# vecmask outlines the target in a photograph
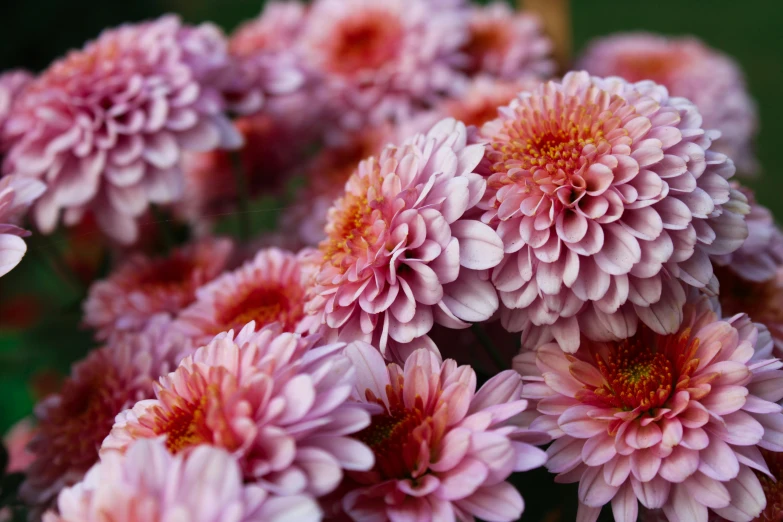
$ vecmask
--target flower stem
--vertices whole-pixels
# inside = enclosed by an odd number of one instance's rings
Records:
[[[494,363],[498,368],[501,371],[508,369],[509,367],[503,359],[498,350],[488,335],[484,330],[480,324],[475,323],[471,325],[471,330],[476,338],[492,359]]]
[[[231,155],[237,195],[239,233],[240,239],[245,240],[249,239],[250,235],[248,189],[246,175],[243,165],[240,151],[231,151]]]

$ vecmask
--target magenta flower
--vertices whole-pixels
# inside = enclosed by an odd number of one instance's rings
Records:
[[[731,189],[728,180],[734,173],[733,162],[709,149],[715,133],[701,129],[699,112],[688,100],[668,97],[666,89],[651,82],[630,84],[618,78],[599,79],[582,72],[566,74],[562,82],[549,82],[521,95],[501,111],[501,117],[483,126],[481,136],[487,141],[485,158],[478,171],[488,176],[488,187],[481,204],[486,210],[482,219],[496,228],[505,246],[504,260],[492,271],[491,280],[500,292],[502,324],[511,331],[523,331],[523,348],[534,348],[554,338],[565,351],[573,352],[579,347],[580,333],[592,340],[619,340],[635,334],[639,320],[659,334],[675,333],[681,321],[687,287],[704,288],[714,282],[710,256],[727,254],[739,248],[748,234],[742,213],[748,211],[743,195]]]
[[[115,416],[138,401],[153,397],[153,381],[177,364],[188,346],[168,334],[168,320],[164,315],[152,319],[143,333],[117,335],[109,345],[93,351],[83,360],[73,365],[70,377],[66,379],[59,393],[50,396],[35,406],[37,430],[28,448],[36,457],[27,470],[26,479],[20,490],[21,497],[33,506],[47,506],[63,487],[72,485],[81,480],[90,467],[98,460],[98,450],[104,438],[110,433]]]
[[[217,334],[231,330],[238,331],[253,320],[257,330],[276,322],[285,331],[305,334],[314,332],[320,324],[317,317],[304,314],[305,295],[312,276],[302,260],[310,251],[295,254],[275,248],[259,250],[254,258],[235,270],[226,273],[197,290],[195,302],[181,312],[172,325],[174,329],[193,341],[196,346],[206,344]]]
[[[392,0],[385,2],[370,0],[318,0],[313,3],[301,41],[305,63],[316,75],[315,84],[321,87],[316,95],[344,126],[358,128],[366,124],[377,125],[389,119],[403,120],[420,107],[433,103],[444,93],[457,91],[464,77],[457,69],[460,61],[459,48],[467,37],[465,10],[442,6],[428,0]]]
[[[12,103],[18,96],[25,86],[29,84],[34,78],[32,74],[24,70],[12,70],[0,74],[0,132],[11,110]],[[0,152],[4,147],[0,146]]]
[[[320,245],[320,264],[309,310],[319,315],[341,340],[373,342],[388,359],[403,361],[415,349],[422,346],[438,350],[426,335],[435,321],[453,328],[466,328],[470,323],[487,320],[498,309],[497,295],[490,282],[481,278],[477,272],[495,266],[503,256],[501,241],[491,228],[468,215],[481,198],[485,188],[484,178],[473,172],[482,156],[482,145],[466,146],[466,126],[454,120],[443,120],[426,135],[417,135],[400,146],[387,146],[380,156],[364,160],[347,183],[344,196],[328,211],[327,238]]]
[[[205,446],[199,447],[186,457],[170,454],[162,442],[155,440],[143,440],[134,444],[124,456],[116,453],[106,455],[89,472],[83,481],[63,491],[58,498],[58,513],[51,511],[44,515],[43,522],[96,522],[110,520],[114,522],[166,522],[177,520],[192,522],[282,522],[289,521],[316,522],[321,520],[319,507],[312,498],[302,495],[273,499],[259,485],[243,484],[241,470],[231,455],[222,449]]]
[[[721,321],[706,298],[693,293],[684,308],[684,321],[677,332],[662,336],[643,326],[627,340],[598,343],[585,339],[577,354],[566,354],[557,343],[546,344],[535,352],[518,355],[514,365],[532,382],[525,389],[526,395],[536,400],[540,417],[531,422],[530,428],[549,432],[556,440],[548,449],[548,468],[559,482],[579,482],[580,521],[595,521],[602,506],[610,502],[617,522],[636,522],[639,503],[649,509],[662,509],[670,521],[707,521],[709,510],[732,521],[747,522],[757,516],[765,506],[763,490],[754,469],[769,475],[769,470],[757,446],[772,451],[783,451],[783,408],[776,403],[783,397],[783,373],[779,359],[770,359],[771,344],[743,314]]]
[[[460,50],[467,56],[465,72],[472,76],[483,74],[506,80],[517,80],[523,78],[550,78],[557,68],[551,57],[552,43],[543,31],[540,21],[536,15],[529,13],[516,11],[504,1],[495,1],[485,6],[472,6],[469,13],[468,38]]]
[[[291,94],[304,85],[306,77],[296,45],[306,21],[306,9],[304,4],[294,1],[275,1],[266,3],[262,12],[256,19],[243,23],[229,38],[229,52],[233,62],[233,78],[225,92],[233,110],[244,114],[254,113],[263,107],[268,97]]]
[[[209,238],[175,250],[166,257],[151,258],[139,253],[132,256],[106,279],[93,283],[84,304],[84,323],[97,330],[96,338],[104,340],[116,332],[138,331],[144,328],[150,318],[162,312],[173,317],[196,299],[196,289],[217,277],[225,268],[229,261],[233,246],[230,240],[222,238]]]
[[[46,194],[36,202],[32,213],[38,228],[45,233],[53,232],[64,210],[66,223],[78,222],[86,211],[91,211],[106,234],[122,243],[134,243],[138,234],[136,219],[147,209],[149,203],[171,203],[181,197],[182,185],[180,161],[182,150],[204,151],[222,147],[238,147],[242,141],[223,112],[225,104],[219,90],[228,66],[226,43],[216,26],[204,25],[195,28],[183,26],[176,17],[168,16],[152,22],[124,26],[104,32],[99,38],[51,65],[42,75],[28,85],[14,103],[4,129],[4,138],[9,148],[3,167],[4,171],[45,180],[48,186]]]
[[[505,480],[513,471],[525,471],[539,467],[546,461],[545,453],[531,444],[547,443],[548,439],[543,433],[527,432],[509,420],[527,408],[528,402],[521,399],[522,379],[511,370],[500,372],[476,392],[476,375],[469,366],[458,366],[454,360],[441,361],[432,353],[422,349],[415,352],[405,361],[404,369],[393,363],[387,366],[377,350],[361,341],[347,346],[346,353],[358,371],[353,397],[364,404],[372,415],[372,422],[356,436],[371,447],[375,455],[375,465],[370,472],[350,473],[351,482],[343,502],[344,511],[354,520],[470,520],[474,517],[500,522],[518,520],[525,506],[519,492]]]
[[[703,128],[720,130],[723,138],[716,142],[713,149],[728,155],[737,165],[741,174],[754,174],[759,170],[753,149],[753,140],[758,130],[758,117],[756,107],[746,88],[744,75],[739,66],[733,59],[692,37],[682,38],[673,38],[647,33],[625,33],[598,39],[589,46],[578,62],[578,66],[597,76],[619,76],[630,82],[650,80],[665,86],[672,96],[685,97],[695,104],[704,120]]]
[[[239,462],[246,479],[257,483],[271,493],[282,496],[303,493],[320,496],[331,492],[341,482],[343,469],[366,470],[372,466],[372,454],[364,445],[347,436],[367,426],[370,417],[357,405],[346,402],[353,384],[354,373],[349,360],[339,354],[342,344],[312,348],[313,342],[291,333],[281,333],[277,325],[256,332],[252,321],[234,337],[233,331],[218,335],[213,341],[185,359],[175,371],[161,378],[155,389],[155,399],[142,401],[117,416],[115,424],[100,450],[103,455],[126,450],[135,439],[165,437],[165,445],[171,453],[191,452],[203,445],[217,446],[230,452]]]
[[[724,269],[717,272],[722,283],[721,273],[728,270],[740,279],[755,283],[760,283],[774,279],[783,265],[783,233],[777,226],[770,210],[756,202],[755,197],[752,191],[733,182],[732,187],[741,192],[747,199],[750,206],[750,211],[745,218],[748,228],[748,237],[739,249],[732,253],[726,255],[713,257],[713,261]]]
[[[43,194],[46,189],[45,185],[38,180],[16,175],[0,176],[0,276],[4,275],[17,266],[27,251],[27,246],[21,238],[29,236],[30,232],[21,228],[16,224],[31,204]]]

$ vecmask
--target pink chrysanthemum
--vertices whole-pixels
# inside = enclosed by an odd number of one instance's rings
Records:
[[[375,465],[370,472],[350,473],[352,482],[342,504],[345,512],[355,520],[471,520],[475,517],[499,522],[518,520],[524,506],[521,494],[506,480],[513,471],[525,471],[539,467],[546,461],[545,453],[532,445],[547,442],[548,436],[516,427],[508,420],[527,409],[528,401],[521,399],[522,379],[511,370],[498,373],[476,392],[476,375],[469,366],[458,366],[454,360],[440,361],[434,354],[425,350],[417,350],[405,362],[404,369],[393,363],[387,366],[377,350],[369,345],[359,342],[348,346],[345,352],[358,370],[354,398],[367,406],[373,416],[370,425],[356,436],[371,447],[375,455]]]
[[[490,282],[480,278],[477,271],[494,267],[503,256],[501,240],[488,226],[465,215],[479,202],[485,188],[483,178],[473,172],[482,155],[482,145],[466,146],[466,127],[455,120],[443,120],[426,135],[417,135],[400,146],[387,146],[379,156],[363,161],[347,183],[345,194],[329,212],[326,239],[319,245],[321,260],[309,310],[322,316],[326,326],[336,329],[339,339],[371,341],[389,359],[403,361],[412,350],[423,346],[437,350],[426,335],[435,321],[453,328],[466,328],[468,323],[487,320],[498,309],[497,295]]]
[[[783,408],[775,403],[783,397],[783,373],[779,359],[764,359],[770,352],[769,342],[762,342],[757,329],[744,314],[720,321],[707,298],[694,292],[684,309],[685,320],[675,334],[659,335],[644,327],[627,340],[602,343],[585,340],[576,355],[567,354],[555,343],[544,345],[533,356],[528,352],[517,357],[516,367],[532,381],[525,389],[526,396],[537,399],[540,417],[532,421],[529,427],[547,432],[557,439],[549,448],[547,466],[560,482],[579,482],[580,520],[595,521],[602,506],[610,502],[617,522],[636,522],[639,502],[648,509],[661,509],[671,522],[707,521],[709,509],[734,522],[750,521],[764,509],[764,494],[754,469],[769,475],[768,467],[756,445],[772,451],[783,451]]]
[[[524,78],[548,78],[555,72],[556,66],[550,55],[553,44],[543,32],[540,21],[536,15],[529,13],[516,11],[504,1],[495,1],[485,6],[474,6],[470,8],[469,27],[469,35],[461,50],[467,56],[465,72],[470,75],[485,74],[502,79],[509,80]]]
[[[444,93],[457,90],[464,77],[457,71],[460,56],[459,49],[467,36],[464,10],[441,7],[427,0],[391,0],[383,3],[372,0],[318,0],[313,4],[302,38],[304,58],[318,76],[316,83],[321,87],[319,95],[343,125],[351,127],[381,123],[390,118],[402,120],[421,107],[433,103]]]
[[[12,104],[23,88],[33,80],[33,75],[27,71],[21,70],[13,70],[0,74],[0,134],[4,123],[10,112]],[[3,148],[0,143],[0,152]]]
[[[216,277],[226,268],[232,249],[232,241],[222,238],[210,238],[175,250],[166,257],[150,258],[142,254],[135,254],[117,269],[105,280],[95,282],[91,287],[84,305],[84,323],[97,330],[96,335],[97,339],[108,339],[113,332],[136,331],[143,329],[151,317],[162,312],[173,316],[192,303],[196,297],[196,290]]]
[[[386,124],[376,127],[364,128],[359,131],[334,135],[330,141],[309,164],[305,171],[308,185],[298,199],[302,202],[289,209],[283,216],[281,228],[295,232],[304,245],[315,246],[324,239],[328,210],[332,205],[344,192],[346,183],[361,160],[380,153],[385,145],[397,141],[394,127]]]
[[[682,98],[669,98],[665,89],[651,82],[630,84],[619,78],[600,79],[583,72],[566,74],[562,82],[547,82],[531,92],[524,92],[507,107],[501,109],[502,117],[483,126],[481,133],[488,145],[479,171],[488,177],[488,187],[481,204],[486,210],[482,219],[497,229],[507,252],[501,264],[493,270],[491,279],[500,292],[502,323],[511,331],[523,331],[523,348],[535,348],[555,337],[563,349],[572,353],[579,347],[580,332],[591,340],[618,340],[634,335],[639,320],[660,334],[677,331],[688,286],[703,288],[715,281],[709,256],[727,254],[737,249],[748,235],[742,214],[748,211],[744,196],[728,185],[735,166],[723,155],[709,150],[714,133],[701,129],[701,118],[694,105]]]
[[[168,335],[168,318],[160,315],[151,321],[147,329],[141,333],[116,336],[108,346],[93,351],[82,361],[75,364],[69,378],[65,380],[59,393],[49,396],[36,406],[35,415],[38,422],[37,432],[28,447],[36,458],[27,471],[27,477],[20,490],[22,497],[35,506],[46,506],[63,487],[77,483],[98,459],[98,450],[104,438],[110,433],[115,416],[138,401],[154,396],[153,383],[159,376],[171,370],[183,354],[184,344],[177,339]]]
[[[35,454],[29,451],[27,447],[37,432],[37,428],[35,422],[29,417],[16,422],[3,437],[3,443],[6,449],[8,456],[8,461],[6,469],[7,473],[20,472],[25,472],[28,467],[35,459]]]
[[[367,426],[370,418],[361,408],[346,401],[353,385],[354,373],[349,360],[338,353],[344,345],[336,344],[313,348],[313,342],[291,333],[281,333],[277,325],[255,332],[255,324],[249,323],[235,338],[232,331],[219,335],[210,343],[183,360],[175,372],[161,378],[155,392],[157,399],[140,402],[120,415],[101,449],[102,454],[125,450],[134,439],[165,436],[167,448],[173,453],[192,450],[200,445],[209,444],[226,449],[239,461],[246,478],[257,482],[273,494],[284,495],[304,493],[320,496],[332,491],[340,483],[343,469],[366,470],[372,465],[372,454],[364,445],[347,436]]]
[[[244,114],[254,113],[263,107],[268,96],[288,95],[302,87],[305,81],[305,75],[296,48],[296,44],[306,20],[306,7],[297,1],[276,1],[267,3],[259,17],[243,24],[229,38],[229,52],[234,63],[233,78],[226,91],[227,98],[234,110]]]
[[[16,224],[31,204],[43,194],[46,189],[45,185],[38,180],[16,175],[0,176],[0,276],[4,275],[17,266],[27,251],[27,246],[21,238],[30,235],[30,232],[21,228]]]
[[[192,339],[195,345],[206,344],[219,333],[231,330],[238,331],[252,320],[258,330],[276,321],[284,331],[306,334],[314,332],[320,324],[317,317],[305,314],[304,309],[307,286],[312,276],[305,265],[303,258],[310,254],[307,250],[297,254],[269,247],[258,252],[255,257],[234,271],[226,273],[196,291],[196,299],[194,303],[182,311],[172,325],[173,329]]]
[[[44,515],[43,522],[167,522],[177,520],[192,522],[278,522],[290,521],[315,522],[321,520],[319,507],[311,497],[297,495],[284,498],[271,498],[260,486],[243,484],[241,470],[231,455],[221,449],[205,446],[196,449],[186,458],[180,455],[171,455],[161,441],[143,440],[134,444],[124,456],[115,453],[107,455],[89,471],[84,481],[61,492],[58,501],[59,513],[49,512]]]
[[[774,279],[779,271],[783,266],[783,232],[776,226],[774,218],[770,210],[756,202],[755,197],[752,191],[737,184],[732,184],[734,188],[742,192],[747,199],[750,206],[750,211],[745,217],[748,228],[748,237],[739,249],[730,254],[714,257],[713,261],[723,269],[717,270],[718,278],[722,283],[721,275],[725,271],[730,271],[740,279],[756,283],[760,283]]]
[[[531,80],[509,81],[494,79],[487,76],[480,76],[473,79],[462,94],[456,97],[444,100],[436,109],[447,117],[452,117],[470,126],[480,127],[485,123],[493,120],[499,117],[498,108],[507,105],[522,91],[534,89],[541,82],[537,80]]]
[[[704,128],[721,130],[722,139],[715,143],[714,149],[728,155],[737,165],[741,173],[753,174],[759,169],[753,151],[752,143],[758,128],[758,119],[755,105],[747,92],[743,73],[735,61],[693,37],[681,38],[672,38],[646,33],[626,33],[599,39],[589,46],[577,64],[592,74],[600,76],[619,76],[630,82],[650,80],[666,86],[672,96],[685,97],[695,104],[704,119]]]
[[[5,126],[4,138],[10,147],[3,166],[5,172],[46,179],[48,192],[35,203],[34,216],[37,226],[45,233],[53,232],[63,209],[67,223],[77,222],[87,209],[93,212],[103,230],[115,240],[125,243],[134,242],[138,233],[136,220],[151,203],[169,203],[179,199],[182,189],[181,154],[185,149],[202,151],[241,145],[241,139],[223,113],[224,103],[218,89],[228,66],[226,43],[216,26],[204,25],[195,28],[183,26],[175,16],[168,16],[152,22],[124,26],[104,32],[99,38],[51,65],[44,73],[26,87],[14,104]]]

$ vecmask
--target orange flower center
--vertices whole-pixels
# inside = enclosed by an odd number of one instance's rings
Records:
[[[355,179],[357,186],[347,190],[342,199],[338,201],[330,212],[327,228],[327,237],[320,245],[324,260],[343,271],[347,269],[351,262],[350,258],[359,255],[378,240],[378,234],[374,227],[375,222],[381,218],[380,211],[375,208],[384,201],[380,195],[374,200],[369,200],[368,191],[378,194],[380,190],[375,190],[371,185],[370,176]]]
[[[462,48],[462,52],[470,58],[470,67],[468,67],[467,72],[470,76],[478,73],[481,68],[482,63],[490,53],[502,53],[508,48],[511,42],[511,36],[508,31],[499,30],[496,24],[483,23],[475,25],[471,29],[468,41]]]
[[[288,289],[278,286],[262,286],[251,288],[241,297],[232,303],[221,308],[215,328],[216,333],[232,329],[238,330],[251,321],[255,321],[257,330],[273,322],[279,322],[285,331],[292,331],[303,314],[303,301],[290,294],[293,289]]]
[[[678,335],[660,336],[642,326],[634,337],[615,343],[611,343],[607,353],[592,353],[597,368],[603,377],[605,383],[598,387],[587,385],[576,397],[583,402],[601,407],[616,408],[627,411],[637,410],[645,412],[665,406],[666,402],[678,391],[688,387],[692,376],[700,362],[695,356],[699,344],[698,339],[691,339],[689,329]],[[705,376],[705,382],[711,381],[711,376]]]
[[[167,434],[166,445],[171,454],[175,454],[187,448],[195,446],[201,443],[207,443],[211,442],[211,436],[206,427],[205,415],[206,397],[203,397],[200,402],[194,405],[189,409],[182,409],[176,408],[170,415],[164,424],[157,430],[157,434]]]
[[[774,479],[756,470],[753,470],[760,482],[768,504],[756,520],[760,522],[780,522],[783,518],[783,454],[769,451],[764,449],[760,449],[770,471],[774,477]]]
[[[628,410],[633,410],[640,407],[646,410],[662,406],[669,397],[673,388],[673,370],[671,361],[665,355],[640,344],[623,343],[612,348],[605,360],[598,358],[597,365],[606,382],[604,386],[596,390],[596,395],[604,397],[611,406]]]
[[[377,70],[396,56],[399,51],[399,43],[404,33],[399,21],[390,13],[382,9],[379,9],[360,13],[343,21],[337,29],[336,38],[326,44],[330,46],[329,53],[329,66],[333,71],[343,74],[351,74],[366,70]]]
[[[395,395],[390,386],[387,386],[387,395],[390,401],[390,406],[386,406],[381,400],[375,399],[371,392],[367,391],[369,400],[384,406],[385,412],[372,417],[370,425],[355,436],[372,449],[375,456],[375,465],[373,470],[379,473],[383,480],[411,478],[418,466],[419,452],[422,442],[431,443],[426,437],[432,433],[432,419],[425,412],[421,398],[417,396],[413,408],[407,409],[401,399]]]

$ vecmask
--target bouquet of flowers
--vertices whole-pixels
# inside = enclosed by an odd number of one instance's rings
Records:
[[[60,522],[445,521],[771,521],[783,518],[783,236],[769,212],[735,178],[759,173],[752,147],[758,119],[739,67],[729,58],[694,39],[632,33],[595,41],[571,67],[559,70],[539,17],[498,2],[476,7],[460,0],[290,0],[267,3],[260,15],[227,35],[212,24],[188,25],[174,15],[109,29],[39,73],[8,71],[0,75],[0,306],[26,334],[13,352],[21,361],[52,360],[71,369],[66,379],[38,371],[34,412],[7,432],[0,465],[0,520]],[[52,276],[51,302],[36,301],[29,289]]]

